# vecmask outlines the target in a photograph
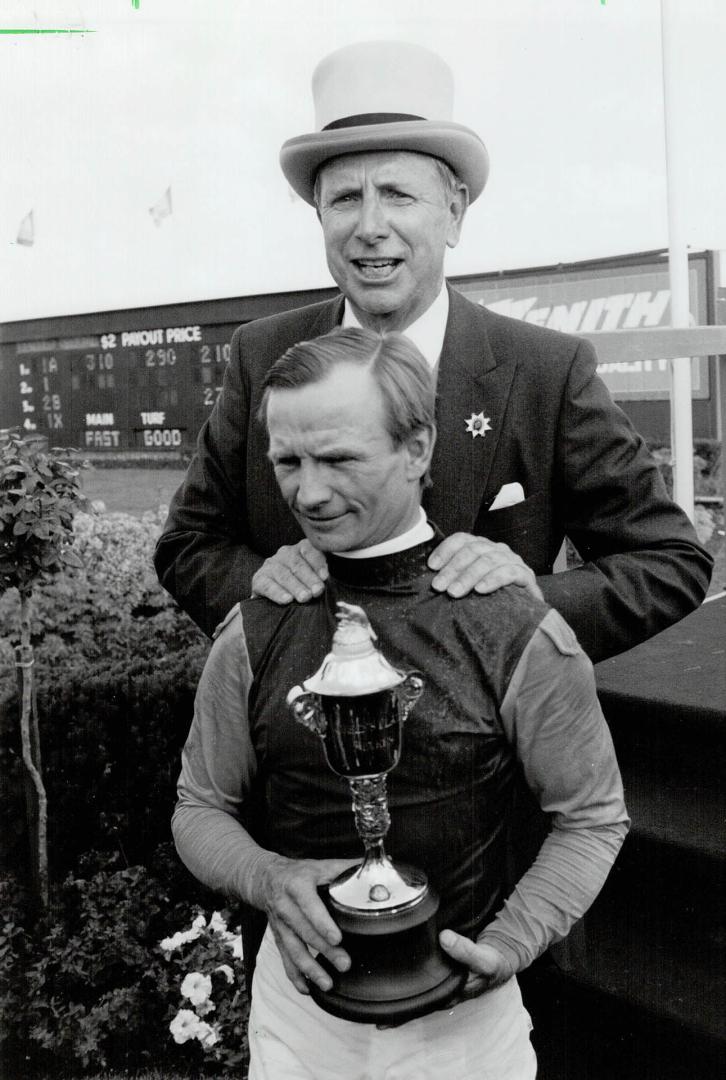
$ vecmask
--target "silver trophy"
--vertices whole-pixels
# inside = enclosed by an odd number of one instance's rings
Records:
[[[341,974],[321,956],[317,959],[333,979],[333,989],[325,993],[311,983],[311,995],[324,1010],[345,1019],[363,1022],[399,1023],[443,1006],[458,991],[467,974],[451,960],[439,947],[435,919],[439,901],[422,870],[393,862],[384,849],[384,839],[391,825],[387,797],[387,775],[400,760],[404,722],[425,688],[419,672],[402,673],[393,668],[375,645],[376,637],[362,608],[338,601],[336,629],[331,650],[316,673],[288,693],[288,703],[296,720],[320,737],[329,767],[350,784],[356,828],[364,847],[364,862],[346,871],[323,890],[323,898],[343,934],[342,944],[351,957],[351,969]]]

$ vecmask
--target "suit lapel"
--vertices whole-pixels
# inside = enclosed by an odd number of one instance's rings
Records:
[[[433,521],[448,535],[455,531],[471,531],[479,512],[502,429],[508,400],[517,363],[512,357],[495,358],[486,333],[484,312],[450,287],[450,310],[439,367],[437,385],[437,441],[432,464],[433,485],[424,493],[424,506]],[[480,414],[489,422],[490,430],[476,436],[467,430],[467,421]]]
[[[344,299],[342,295],[332,299],[323,305],[311,326],[310,338],[323,335],[342,323],[344,307]]]

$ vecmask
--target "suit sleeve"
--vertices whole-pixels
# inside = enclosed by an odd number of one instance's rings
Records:
[[[172,500],[168,519],[156,547],[154,562],[161,583],[205,632],[210,636],[234,604],[250,595],[252,577],[264,560],[249,544],[249,530],[246,517],[246,459],[250,404],[241,351],[243,328],[239,328],[232,338],[230,362],[225,373],[222,393],[199,434],[195,453],[184,481]]]
[[[596,373],[596,357],[590,344],[582,341],[572,363],[560,415],[556,450],[557,476],[554,493],[556,515],[583,560],[583,565],[561,573],[537,578],[546,600],[568,621],[593,662],[628,649],[681,619],[700,604],[707,590],[713,564],[684,512],[669,498],[657,464]]]

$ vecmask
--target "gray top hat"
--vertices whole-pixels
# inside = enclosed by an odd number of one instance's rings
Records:
[[[287,140],[279,153],[282,170],[294,191],[312,205],[316,172],[325,161],[342,154],[375,151],[409,151],[427,154],[444,160],[468,187],[470,202],[475,200],[484,188],[489,170],[489,158],[482,140],[470,129],[452,121],[454,80],[450,68],[438,55],[420,46],[401,42],[364,42],[343,47],[324,58],[314,71],[312,83],[317,131]]]

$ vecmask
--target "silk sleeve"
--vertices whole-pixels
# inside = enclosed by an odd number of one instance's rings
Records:
[[[194,717],[182,755],[182,765],[177,787],[177,802],[172,821],[172,832],[179,856],[193,875],[213,890],[250,902],[254,892],[255,872],[267,854],[252,839],[241,823],[242,812],[256,772],[256,758],[249,731],[248,698],[252,677],[240,611],[236,608],[223,625],[213,644],[202,674],[195,699]]]
[[[574,922],[582,916],[600,891],[629,826],[620,774],[610,733],[598,702],[592,666],[577,642],[576,636],[556,611],[548,611],[526,648],[513,675],[501,707],[502,723],[524,772],[527,783],[551,821],[551,828],[532,866],[522,876],[506,902],[478,939],[498,948],[516,971],[525,968],[553,942],[566,936]]]

